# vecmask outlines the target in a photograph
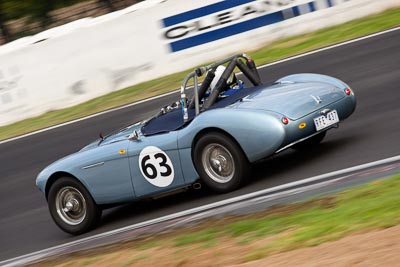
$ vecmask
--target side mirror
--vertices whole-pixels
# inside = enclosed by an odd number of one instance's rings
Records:
[[[128,136],[128,140],[132,141],[136,141],[139,140],[139,135],[137,131],[135,130]]]

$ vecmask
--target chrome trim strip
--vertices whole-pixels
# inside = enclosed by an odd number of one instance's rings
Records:
[[[92,168],[97,167],[104,165],[104,162],[99,162],[94,164],[93,164],[82,167],[80,168],[83,169],[84,169],[84,170]]]
[[[319,131],[312,134],[306,137],[289,144],[282,148],[274,152],[276,153],[273,154],[276,154],[296,144],[301,142],[314,136],[318,134],[333,128],[337,128],[339,123],[337,123],[330,126],[322,131]]]

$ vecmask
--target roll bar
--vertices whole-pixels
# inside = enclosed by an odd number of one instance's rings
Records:
[[[238,54],[233,56],[232,56],[216,62],[207,66],[204,66],[196,69],[185,77],[181,86],[181,102],[184,123],[188,121],[188,108],[185,90],[187,90],[187,84],[189,80],[194,79],[194,98],[190,104],[189,108],[193,108],[194,105],[196,117],[200,112],[199,96],[204,94],[207,90],[215,76],[215,71],[217,67],[226,63],[229,63],[227,67],[217,82],[215,87],[203,107],[204,110],[208,109],[214,103],[225,86],[228,79],[237,66],[243,74],[247,77],[254,86],[261,85],[261,80],[254,61],[246,54]],[[199,89],[198,82],[198,77],[200,77],[207,72],[207,75]],[[244,59],[245,63],[241,60]]]

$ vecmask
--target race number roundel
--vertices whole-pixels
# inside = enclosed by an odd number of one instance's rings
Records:
[[[140,170],[145,179],[150,183],[158,187],[164,187],[168,186],[173,182],[174,176],[174,169],[171,161],[167,154],[163,151],[157,147],[153,146],[148,146],[143,149],[140,153],[139,158],[139,164]]]

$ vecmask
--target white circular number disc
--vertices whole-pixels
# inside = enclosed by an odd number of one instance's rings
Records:
[[[173,181],[174,177],[174,170],[173,165],[170,159],[166,153],[157,147],[153,146],[147,146],[140,152],[139,159],[139,164],[140,170],[143,176],[147,181],[155,186],[160,187],[166,187],[170,185]]]

